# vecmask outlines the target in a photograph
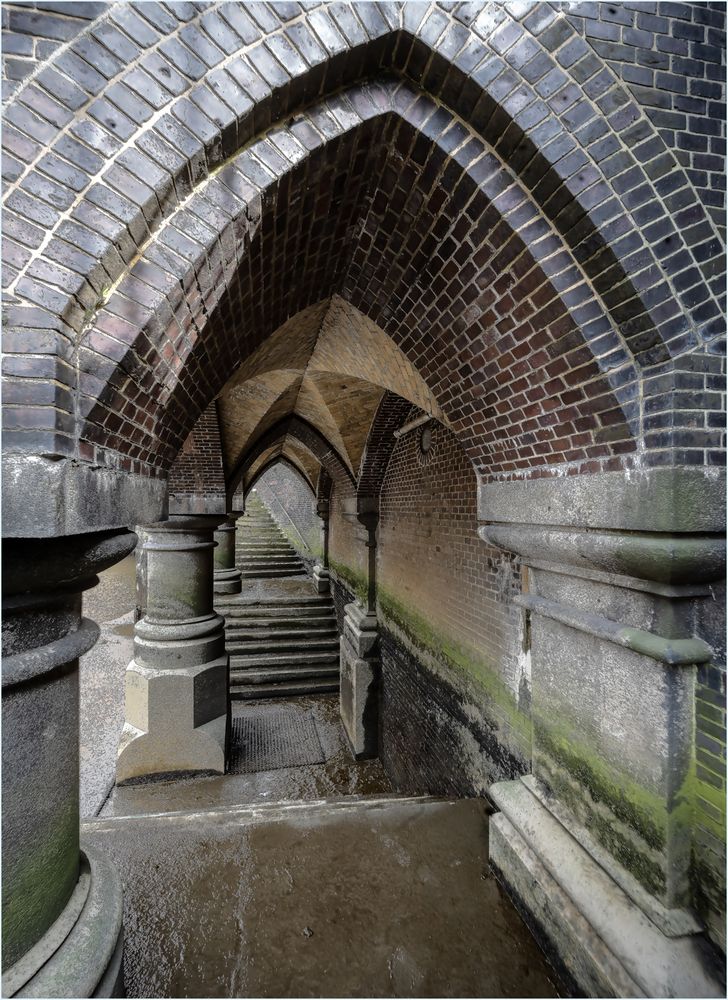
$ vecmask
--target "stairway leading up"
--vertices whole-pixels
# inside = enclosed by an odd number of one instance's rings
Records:
[[[246,512],[237,522],[236,539],[236,564],[241,570],[243,579],[258,578],[268,578],[300,575],[305,573],[304,564],[293,547],[283,533],[265,505],[255,492],[251,491],[246,502]]]
[[[242,595],[218,597],[215,608],[225,617],[226,648],[231,662],[231,696],[235,699],[253,699],[339,692],[339,641],[334,607],[330,596],[317,594],[307,576],[302,562],[285,538],[262,501],[252,491],[246,502],[246,515],[237,522],[236,561],[244,574]]]

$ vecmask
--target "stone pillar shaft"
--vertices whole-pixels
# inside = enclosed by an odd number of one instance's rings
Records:
[[[340,707],[343,726],[353,753],[356,759],[374,758],[378,755],[380,682],[379,639],[376,611],[376,531],[379,516],[376,498],[366,497],[357,499],[357,518],[367,531],[367,607],[362,609],[357,602],[346,606],[343,633],[340,642]]]
[[[81,615],[81,592],[98,583],[96,573],[123,558],[135,546],[135,536],[128,532],[103,532],[59,539],[7,541],[4,547],[5,571],[3,578],[3,757],[3,995],[69,996],[116,995],[121,987],[121,885],[113,867],[94,851],[82,849],[79,840],[79,657],[90,649],[98,638],[98,626]]]
[[[146,596],[144,616],[135,625],[134,657],[126,672],[126,719],[117,762],[117,781],[122,782],[147,776],[200,771],[218,773],[224,772],[229,725],[228,658],[225,652],[224,619],[213,611],[213,531],[217,524],[202,518],[180,517],[138,529],[143,550],[138,566]]]
[[[313,579],[314,585],[318,593],[328,593],[330,588],[329,561],[329,527],[330,505],[328,500],[319,499],[317,503],[317,514],[321,520],[322,556],[322,561],[314,566]]]
[[[236,537],[236,524],[239,514],[229,514],[226,520],[215,529],[214,539],[217,544],[214,554],[214,594],[237,594],[242,592],[242,578],[240,569],[236,568],[235,559]]]

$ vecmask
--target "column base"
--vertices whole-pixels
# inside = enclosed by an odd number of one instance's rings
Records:
[[[316,565],[313,570],[313,584],[318,594],[325,594],[330,592],[330,580],[329,571],[321,566]]]
[[[81,853],[79,881],[64,910],[40,940],[2,976],[2,995],[6,997],[121,997],[125,995],[123,979],[123,933],[122,924],[123,906],[121,881],[115,867],[104,855],[85,845]]]
[[[356,760],[371,759],[378,756],[379,703],[379,686],[380,664],[375,654],[378,638],[376,617],[369,615],[355,603],[346,606],[343,634],[340,640],[340,709],[343,726],[352,754]]]
[[[531,791],[523,781],[510,781],[493,785],[488,794],[501,812],[490,818],[489,851],[492,869],[511,897],[554,965],[571,981],[580,995],[614,997],[634,996],[661,997],[725,997],[723,974],[716,952],[702,934],[666,936]]]
[[[116,775],[119,784],[132,780],[172,774],[200,772],[224,774],[228,724],[227,689],[229,665],[225,656],[201,665],[171,670],[155,670],[132,660],[127,669],[126,680],[126,720],[119,744]]]
[[[216,595],[240,594],[242,590],[242,577],[241,570],[237,568],[220,570],[215,568],[213,582],[213,593]]]

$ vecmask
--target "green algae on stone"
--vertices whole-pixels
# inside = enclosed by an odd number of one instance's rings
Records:
[[[475,652],[456,642],[437,630],[414,611],[406,607],[380,587],[377,592],[378,613],[384,623],[393,628],[408,640],[415,652],[426,652],[440,667],[445,666],[478,685],[492,702],[497,704],[506,717],[510,728],[516,736],[520,751],[531,746],[531,719],[519,709],[516,697],[501,680],[494,668]]]
[[[335,575],[357,599],[366,604],[368,590],[368,583],[364,574],[355,569],[331,559],[329,561],[329,568]]]
[[[3,930],[2,951],[3,967],[7,969],[38,941],[63,910],[77,882],[80,862],[78,801],[76,797],[66,803],[61,813],[52,816],[53,829],[52,836],[37,835],[33,849],[24,854],[20,864],[14,865],[12,872],[4,871],[2,891]]]
[[[613,767],[593,750],[576,741],[571,733],[560,732],[557,720],[534,717],[534,736],[536,759],[547,771],[547,780],[554,794],[561,798],[628,871],[651,892],[665,891],[665,875],[654,859],[670,852],[682,834],[688,838],[694,810],[696,780],[693,760],[688,761],[685,776],[679,787],[666,799],[647,789],[631,776]],[[605,806],[618,822],[610,822],[598,807]],[[624,834],[631,829],[636,835],[633,841]]]

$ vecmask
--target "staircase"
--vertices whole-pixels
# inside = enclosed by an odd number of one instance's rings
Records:
[[[246,515],[237,521],[236,560],[244,579],[242,595],[217,597],[216,608],[225,618],[226,650],[231,658],[231,698],[246,700],[339,692],[339,641],[334,607],[330,596],[315,593],[302,562],[285,538],[261,500],[252,491],[246,504]]]
[[[267,508],[253,491],[246,502],[246,511],[243,517],[238,520],[236,534],[236,564],[241,570],[243,579],[284,577],[305,574],[305,568],[303,562],[276,523]]]

